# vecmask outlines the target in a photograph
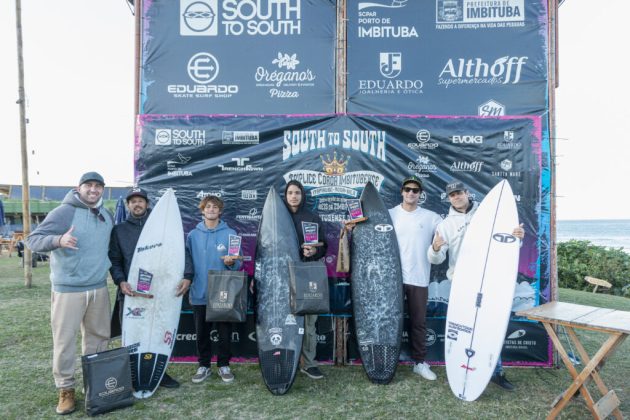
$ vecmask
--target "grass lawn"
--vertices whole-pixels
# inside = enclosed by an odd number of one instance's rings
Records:
[[[434,368],[439,378],[434,382],[428,382],[411,373],[411,366],[400,366],[393,382],[385,387],[371,384],[360,366],[322,366],[326,378],[315,382],[299,374],[289,394],[279,397],[271,395],[263,384],[258,365],[232,365],[237,380],[228,385],[222,383],[216,375],[198,386],[189,382],[197,367],[192,364],[170,365],[168,372],[183,384],[176,390],[159,389],[152,398],[135,402],[133,407],[106,414],[110,418],[150,419],[197,418],[412,418],[445,419],[502,418],[525,419],[544,418],[556,396],[572,382],[566,369],[507,368],[508,377],[518,386],[515,392],[506,392],[491,384],[476,402],[468,403],[456,399],[451,393],[443,366]],[[19,258],[2,256],[0,260],[0,378],[0,419],[58,418],[54,411],[57,398],[51,371],[52,342],[49,323],[50,282],[48,264],[34,268],[33,285],[31,289],[24,288]],[[630,343],[625,341],[604,368],[601,374],[606,384],[615,390],[622,402],[621,411],[630,416]],[[630,311],[630,299],[561,289],[559,300]],[[590,418],[582,398],[578,396],[565,410],[562,418]],[[578,333],[591,356],[602,342],[602,335],[594,333]],[[76,418],[85,417],[82,392],[78,388],[78,410],[68,417]],[[80,362],[77,362],[77,380],[81,381]]]

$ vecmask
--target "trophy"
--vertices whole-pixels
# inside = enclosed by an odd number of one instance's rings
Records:
[[[348,224],[354,224],[366,221],[367,217],[364,216],[362,208],[360,199],[347,199],[346,202],[350,218],[343,223]]]
[[[228,248],[228,255],[219,257],[222,259],[229,257],[234,260],[239,260],[244,258],[240,255],[242,238],[237,235],[229,235]]]
[[[316,247],[323,246],[323,243],[319,241],[318,232],[318,224],[311,222],[302,222],[302,227],[304,242],[301,246],[303,247],[308,246],[312,246]]]

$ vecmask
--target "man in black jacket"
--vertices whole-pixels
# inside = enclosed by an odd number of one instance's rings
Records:
[[[148,195],[142,188],[132,188],[125,197],[129,214],[126,221],[115,226],[112,231],[109,246],[109,258],[111,262],[110,273],[114,283],[118,286],[117,299],[111,324],[118,322],[121,326],[124,307],[124,295],[132,295],[132,289],[127,281],[136,245],[150,213]],[[181,385],[166,373],[165,373],[159,386],[167,388],[177,388]]]
[[[327,249],[327,245],[322,223],[318,215],[312,213],[304,208],[306,198],[303,186],[299,181],[292,180],[287,183],[284,193],[284,197],[285,203],[291,214],[301,248],[300,256],[302,261],[316,261],[324,257]],[[301,355],[302,355],[302,362],[301,371],[313,379],[322,379],[323,375],[319,368],[315,360],[317,341],[316,323],[318,315],[305,315],[305,324],[304,337]],[[320,246],[301,246],[305,242],[303,233],[302,222],[317,223],[318,229],[318,239],[324,245]]]

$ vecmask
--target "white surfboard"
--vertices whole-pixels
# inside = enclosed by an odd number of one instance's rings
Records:
[[[509,320],[517,278],[520,241],[511,234],[518,223],[518,217],[515,200],[509,183],[503,179],[486,196],[479,206],[467,229],[460,251],[452,282],[446,322],[445,341],[445,354],[446,368],[449,384],[455,396],[466,401],[475,401],[486,388],[500,355]]]
[[[122,344],[128,348],[130,354],[134,397],[139,398],[148,398],[155,392],[165,372],[176,339],[181,307],[182,297],[176,297],[176,288],[183,275],[185,258],[184,235],[180,213],[174,191],[170,188],[160,199],[148,218],[138,241],[130,269],[128,281],[132,289],[142,296],[125,296],[122,329]]]

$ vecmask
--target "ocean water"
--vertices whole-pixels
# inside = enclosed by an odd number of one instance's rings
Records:
[[[566,220],[557,222],[557,242],[564,242],[572,239],[579,240],[587,240],[596,245],[617,248],[623,248],[625,252],[630,253],[630,219],[625,220]]]

